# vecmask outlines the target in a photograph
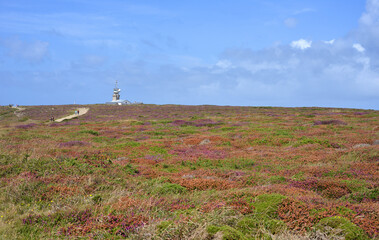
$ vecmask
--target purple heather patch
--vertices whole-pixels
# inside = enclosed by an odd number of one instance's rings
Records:
[[[82,146],[89,145],[89,143],[81,141],[71,141],[67,142],[61,143],[58,145],[61,147],[67,147],[78,146]]]
[[[17,127],[15,128],[24,129],[28,129],[33,127],[37,125],[38,124],[32,123],[28,124],[15,126]]]
[[[314,125],[328,125],[332,124],[333,125],[347,125],[347,123],[340,120],[322,120],[320,121],[314,121]]]

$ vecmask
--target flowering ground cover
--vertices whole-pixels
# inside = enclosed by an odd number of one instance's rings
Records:
[[[88,105],[89,113],[61,123],[48,122],[53,110],[56,115],[69,115],[77,106],[62,106],[41,106],[25,107],[22,116],[9,107],[0,107],[0,236],[4,239],[77,239],[323,239],[374,239],[378,237],[379,223],[379,158],[378,149],[379,112],[372,110],[313,108],[236,107],[217,106],[139,105],[128,106]]]

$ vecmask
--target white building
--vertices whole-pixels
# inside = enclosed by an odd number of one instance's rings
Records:
[[[140,104],[135,102],[133,103],[127,100],[124,100],[120,99],[120,95],[121,89],[118,88],[117,84],[118,82],[116,81],[115,87],[113,91],[112,101],[111,102],[107,102],[107,104],[120,105],[125,105],[136,104]]]

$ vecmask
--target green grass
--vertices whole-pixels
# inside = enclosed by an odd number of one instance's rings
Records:
[[[364,240],[369,239],[362,229],[358,227],[345,218],[337,216],[338,217],[330,217],[322,219],[320,221],[315,227],[316,230],[321,230],[319,231],[325,232],[329,235],[335,235],[340,236],[347,240]]]

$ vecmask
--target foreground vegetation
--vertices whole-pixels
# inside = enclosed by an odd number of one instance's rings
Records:
[[[378,111],[349,109],[189,106],[164,106],[146,105],[124,106],[88,105],[89,111],[86,115],[60,123],[52,123],[47,120],[52,116],[56,118],[71,114],[80,106],[33,106],[20,110],[0,106],[0,236],[4,239],[63,239],[68,238],[113,239],[357,239],[377,238],[379,225],[378,152]]]

